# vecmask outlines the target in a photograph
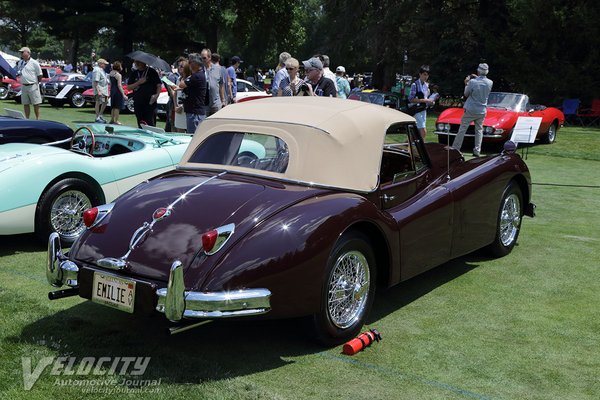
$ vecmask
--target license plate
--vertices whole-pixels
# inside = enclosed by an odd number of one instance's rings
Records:
[[[118,277],[113,275],[100,272],[94,272],[92,295],[92,301],[130,313],[133,313],[135,301],[135,290],[136,282],[134,281]]]

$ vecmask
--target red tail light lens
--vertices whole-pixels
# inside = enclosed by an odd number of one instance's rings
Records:
[[[97,207],[93,207],[84,211],[83,216],[83,221],[86,227],[88,227],[88,228],[93,225],[98,215],[98,209]]]
[[[205,233],[202,236],[202,244],[204,251],[204,252],[209,253],[211,252],[215,245],[218,237],[218,232],[216,229]]]

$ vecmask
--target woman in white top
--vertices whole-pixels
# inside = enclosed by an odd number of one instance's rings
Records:
[[[175,132],[185,133],[187,129],[186,115],[183,109],[183,100],[182,96],[184,95],[181,89],[179,89],[179,82],[185,79],[191,75],[191,69],[187,60],[179,61],[178,67],[178,71],[181,77],[175,82],[177,87],[174,88],[173,97],[175,115],[174,122],[174,126]]]

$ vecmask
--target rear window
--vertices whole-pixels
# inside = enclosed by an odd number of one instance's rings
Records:
[[[210,136],[203,142],[198,147],[188,161],[192,163],[212,164],[228,166],[234,166],[280,173],[284,173],[288,165],[289,156],[287,144],[280,138],[270,135],[240,132],[222,132]]]

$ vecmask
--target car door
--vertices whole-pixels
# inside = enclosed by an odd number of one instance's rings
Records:
[[[453,208],[451,192],[445,187],[445,178],[432,175],[425,147],[414,125],[403,124],[390,127],[388,131],[382,161],[380,177],[380,191],[381,207],[393,217],[398,226],[400,245],[401,275],[399,280],[404,280],[442,263],[449,259],[451,253]]]

